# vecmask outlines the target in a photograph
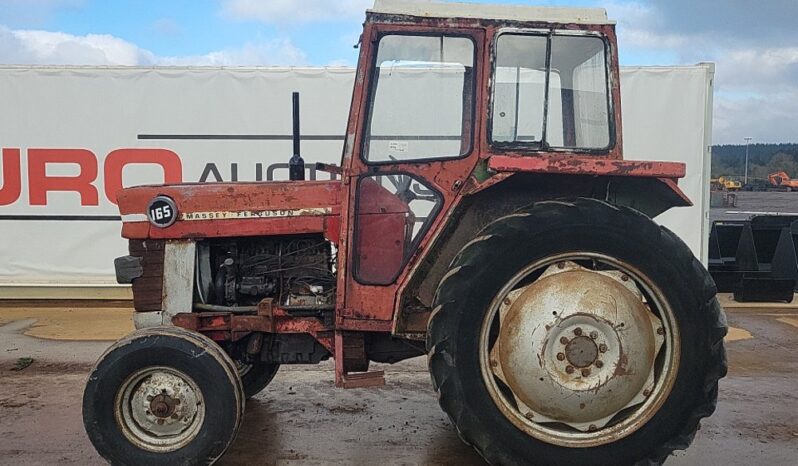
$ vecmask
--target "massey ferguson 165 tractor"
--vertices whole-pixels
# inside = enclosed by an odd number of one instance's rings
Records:
[[[330,172],[329,181],[306,181],[296,138],[290,181],[142,186],[123,190],[117,197],[130,254],[115,261],[118,281],[132,283],[137,331],[115,343],[98,361],[87,382],[83,402],[84,423],[93,445],[113,464],[209,464],[220,458],[232,441],[243,417],[245,400],[267,388],[280,366],[334,360],[336,386],[347,388],[383,385],[384,373],[368,369],[370,362],[391,363],[426,354],[434,390],[460,436],[491,464],[655,464],[690,444],[702,419],[715,411],[718,381],[727,372],[723,342],[727,327],[710,275],[679,238],[650,219],[671,208],[691,205],[676,183],[685,174],[685,164],[623,160],[617,36],[604,10],[379,1],[366,14],[341,166],[318,164],[314,170]]]

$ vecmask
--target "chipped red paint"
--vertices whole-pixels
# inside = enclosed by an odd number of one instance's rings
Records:
[[[121,215],[137,214],[143,216],[150,200],[159,195],[165,195],[175,200],[179,215],[201,212],[229,212],[297,210],[319,208],[329,208],[329,215],[314,214],[263,218],[179,221],[167,228],[152,227],[143,217],[140,221],[124,221],[122,235],[131,239],[158,238],[166,239],[293,234],[323,232],[330,230],[324,225],[335,225],[338,220],[325,220],[340,215],[341,181],[307,181],[301,182],[235,183],[189,184],[135,187],[123,190],[118,196]]]
[[[684,177],[686,168],[685,163],[675,162],[639,161],[625,160],[610,160],[593,157],[565,156],[559,155],[543,157],[532,157],[496,155],[488,158],[488,167],[497,172],[521,172],[563,174],[600,176],[619,176],[650,177],[676,179]]]
[[[279,235],[313,233],[324,233],[324,216],[298,216],[292,217],[240,220],[226,220],[178,222],[167,230],[155,227],[150,228],[149,237],[162,239],[171,238],[239,237],[246,236]]]
[[[313,334],[323,332],[332,331],[332,328],[326,326],[320,319],[313,317],[296,317],[292,316],[284,310],[279,308],[274,308],[273,315],[241,315],[228,312],[202,312],[178,313],[171,319],[174,325],[201,332],[215,332],[217,340],[231,340],[236,341],[253,332],[282,333],[309,333]]]

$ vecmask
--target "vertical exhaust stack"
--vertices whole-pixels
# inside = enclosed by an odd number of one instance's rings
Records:
[[[299,116],[299,93],[294,91],[292,95],[293,105],[293,110],[292,114],[293,120],[293,154],[289,161],[289,179],[292,181],[305,180],[305,176],[304,161],[300,154],[300,139]]]

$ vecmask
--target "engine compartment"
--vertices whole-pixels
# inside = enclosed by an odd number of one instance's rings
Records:
[[[272,298],[276,304],[284,307],[325,308],[334,306],[336,289],[335,254],[333,245],[320,234],[294,235],[201,240],[197,242],[195,268],[195,302],[212,305],[227,306],[253,306],[265,298]]]

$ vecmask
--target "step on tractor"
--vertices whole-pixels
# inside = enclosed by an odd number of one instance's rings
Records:
[[[378,1],[366,14],[340,165],[316,164],[312,173],[327,172],[328,180],[308,180],[296,136],[289,181],[159,185],[125,188],[117,197],[130,255],[115,259],[117,281],[132,284],[136,331],[110,346],[91,371],[83,398],[83,422],[96,451],[113,464],[209,464],[225,453],[241,424],[246,400],[267,388],[281,365],[334,361],[334,384],[343,389],[384,385],[384,373],[371,366],[425,355],[438,401],[461,437],[491,464],[611,464],[662,463],[673,450],[689,446],[703,418],[714,412],[719,378],[727,373],[723,340],[727,328],[712,278],[683,241],[651,219],[672,207],[691,205],[676,183],[685,174],[685,164],[623,159],[618,56],[615,28],[604,10]]]

